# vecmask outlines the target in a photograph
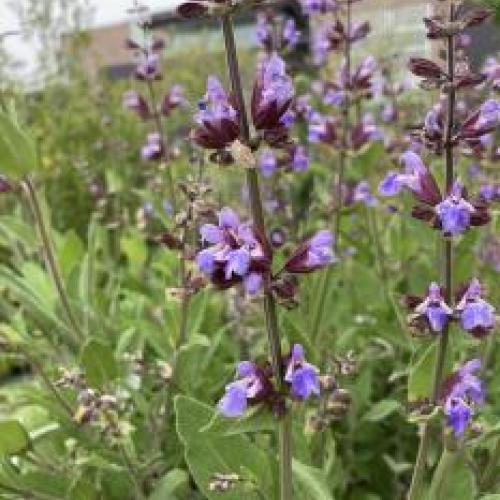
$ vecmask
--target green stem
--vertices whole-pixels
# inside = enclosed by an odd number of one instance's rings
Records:
[[[340,243],[343,202],[343,187],[345,171],[348,162],[347,153],[349,145],[350,121],[350,113],[351,99],[347,92],[342,107],[342,141],[339,154],[339,162],[335,186],[336,196],[334,214],[334,251],[337,255],[340,247]],[[318,297],[313,315],[311,330],[310,334],[313,341],[317,338],[323,319],[326,300],[330,287],[330,283],[333,276],[333,265],[324,270],[319,283],[318,288],[315,293],[315,297]],[[344,40],[344,53],[346,74],[350,77],[351,69],[351,44],[349,40]],[[351,2],[348,0],[346,8],[346,33],[350,32],[352,13],[352,9]]]
[[[230,14],[225,14],[222,18],[222,28],[224,39],[228,69],[231,83],[232,92],[237,101],[240,117],[241,139],[246,145],[250,141],[250,130],[242,87],[232,22]],[[275,299],[269,287],[269,283],[265,283],[264,296],[264,312],[272,365],[279,391],[283,389],[285,385],[282,361],[281,345]],[[291,468],[292,450],[291,417],[289,409],[286,415],[280,420],[279,431],[280,500],[292,500],[292,472]],[[256,169],[247,169],[247,183],[253,222],[259,234],[266,235],[265,223],[259,185],[258,175]]]
[[[49,232],[37,194],[36,189],[29,177],[25,177],[23,183],[39,233],[44,251],[46,264],[52,276],[62,307],[73,330],[73,341],[77,346],[84,335],[72,310],[69,299],[55,254]]]
[[[160,114],[158,110],[158,103],[157,101],[153,82],[147,80],[147,86],[150,98],[150,106],[151,108],[156,130],[160,137],[160,141],[164,152],[164,159],[167,164],[169,159],[167,149],[167,145],[166,136]],[[177,209],[177,201],[175,192],[173,176],[172,176],[171,168],[167,165],[165,169],[170,200],[169,200],[172,205],[173,212],[175,213]]]
[[[407,328],[404,318],[401,313],[390,287],[390,281],[388,273],[384,251],[380,240],[378,227],[376,219],[372,212],[374,208],[366,207],[367,221],[370,236],[375,252],[375,257],[380,280],[381,280],[385,296],[392,308],[402,331],[407,333]]]
[[[137,471],[133,462],[129,455],[127,450],[123,444],[120,444],[119,449],[126,467],[129,472],[131,482],[134,486],[136,493],[135,498],[138,500],[143,500],[146,498],[143,491],[138,471]]]
[[[454,36],[450,34],[447,38],[447,60],[448,74],[446,131],[444,139],[446,192],[450,191],[453,185],[454,171],[453,145],[452,140],[454,124],[455,106],[455,95],[454,80],[455,68],[454,45]],[[407,500],[415,500],[421,489],[430,440],[430,422],[423,423],[421,438],[411,484]],[[432,403],[436,405],[442,381],[449,336],[449,330],[447,326],[440,335],[432,389]],[[447,304],[451,306],[453,281],[452,277],[452,242],[450,238],[446,238],[444,242],[443,261],[443,281],[445,289],[444,297]],[[449,21],[453,22],[455,18],[455,5],[452,0],[450,4]]]
[[[41,363],[33,357],[31,355],[27,350],[21,349],[22,353],[34,371],[41,379],[48,389],[52,394],[54,398],[68,415],[71,420],[74,414],[73,408],[71,406],[64,398],[56,387],[47,375],[44,370]]]

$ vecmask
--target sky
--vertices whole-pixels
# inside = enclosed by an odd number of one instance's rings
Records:
[[[93,10],[92,25],[104,25],[113,23],[127,18],[127,11],[132,5],[132,0],[90,0],[88,2]],[[23,63],[23,68],[16,71],[19,76],[28,76],[33,71],[35,48],[26,43],[17,35],[5,37],[0,42],[7,51]],[[9,6],[10,0],[0,0],[0,40],[2,33],[14,30],[19,30],[19,24],[12,10]],[[166,7],[170,8],[177,3],[176,0],[141,0],[141,4],[148,6],[152,11],[156,11]]]

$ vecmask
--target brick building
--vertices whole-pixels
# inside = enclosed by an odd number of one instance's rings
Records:
[[[370,20],[372,31],[366,44],[360,44],[360,50],[378,54],[407,56],[412,55],[424,55],[435,49],[436,45],[426,40],[422,17],[431,14],[436,5],[446,6],[446,2],[439,3],[428,0],[365,0],[354,5],[354,17]],[[83,54],[85,67],[92,73],[103,72],[113,79],[128,76],[133,66],[130,54],[125,48],[124,41],[129,35],[129,26],[125,21],[114,24],[94,28],[88,32],[88,44]],[[172,11],[154,13],[152,17],[153,28],[167,38],[169,51],[188,51],[190,47],[202,44],[214,50],[222,49],[218,22],[211,20],[200,20],[183,21],[178,19]],[[472,52],[478,65],[485,53],[492,51],[492,47],[500,47],[500,30],[490,27],[476,35],[479,40]],[[236,36],[240,47],[251,47],[254,43],[254,14],[246,13],[236,19]],[[295,17],[303,33],[305,46],[309,37],[309,24],[307,19],[302,16],[300,8],[296,0],[283,2],[278,8],[286,15]]]

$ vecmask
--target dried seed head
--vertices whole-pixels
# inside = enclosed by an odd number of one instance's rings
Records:
[[[158,364],[158,372],[159,376],[164,382],[168,382],[171,380],[173,372],[172,366],[168,363],[164,361],[159,361]]]
[[[332,375],[326,374],[328,375],[321,375],[319,378],[321,386],[322,391],[327,392],[331,392],[337,389],[338,388],[338,384],[334,376]]]
[[[316,414],[317,415],[312,415],[306,420],[305,429],[305,434],[310,434],[324,431],[328,425],[328,421]]]
[[[349,409],[349,405],[343,402],[337,401],[332,398],[327,401],[326,408],[326,414],[330,417],[334,419],[334,420],[343,418],[348,413]]]
[[[230,150],[234,159],[236,163],[241,165],[247,168],[255,168],[257,164],[255,157],[253,154],[251,149],[240,141],[236,139],[231,145]]]

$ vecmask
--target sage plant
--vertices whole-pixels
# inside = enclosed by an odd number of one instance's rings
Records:
[[[175,182],[172,172],[171,163],[176,153],[167,141],[163,119],[168,117],[176,108],[185,107],[187,103],[183,89],[180,85],[174,84],[159,100],[155,82],[162,82],[161,52],[165,47],[165,42],[151,31],[147,8],[136,5],[133,11],[137,18],[136,25],[131,37],[126,40],[126,47],[135,54],[138,61],[133,75],[137,81],[143,84],[146,90],[146,97],[136,90],[128,90],[123,97],[123,106],[136,113],[138,117],[147,123],[152,122],[153,126],[151,131],[147,134],[145,142],[141,150],[141,160],[147,162],[155,162],[159,166],[162,162],[164,168],[158,169],[166,178],[166,185],[169,198],[168,205],[175,216],[182,215],[180,210]],[[191,287],[186,265],[185,250],[189,237],[187,223],[178,225],[180,235],[166,234],[161,239],[167,246],[179,252],[179,286],[181,297],[181,314],[177,346],[181,346],[187,341],[188,315]]]
[[[457,95],[462,89],[474,87],[482,83],[486,77],[471,71],[461,47],[463,30],[480,24],[486,20],[490,13],[480,9],[465,10],[459,3],[451,0],[446,17],[438,15],[424,19],[428,39],[445,42],[445,66],[426,58],[411,58],[409,65],[410,72],[422,79],[423,89],[439,89],[444,97],[426,114],[422,129],[416,138],[432,153],[444,157],[444,186],[441,190],[434,175],[418,154],[410,150],[401,156],[404,172],[390,172],[380,184],[379,191],[382,195],[391,196],[404,189],[411,193],[416,202],[412,210],[412,216],[425,222],[442,234],[442,284],[431,282],[425,297],[407,296],[407,304],[411,310],[410,323],[416,328],[436,337],[437,346],[432,389],[429,400],[432,406],[441,406],[446,417],[446,423],[452,429],[454,438],[445,442],[445,450],[431,485],[430,496],[436,498],[447,467],[454,462],[448,457],[463,446],[462,437],[468,427],[477,406],[482,404],[485,392],[482,383],[476,374],[482,364],[476,359],[469,361],[445,380],[445,361],[448,355],[450,329],[453,322],[458,322],[463,329],[477,338],[484,338],[495,324],[494,309],[483,297],[484,290],[478,279],[474,278],[460,288],[454,281],[453,249],[460,241],[460,236],[475,227],[487,224],[490,219],[487,201],[482,197],[471,195],[457,176],[455,164],[459,151],[479,156],[485,153],[485,140],[500,123],[500,102],[489,99],[463,119],[459,119],[457,108]],[[421,427],[420,443],[408,497],[410,500],[419,498],[422,493],[429,446],[433,435],[431,419],[426,419]]]
[[[263,308],[270,352],[270,364],[262,366],[246,361],[240,364],[237,371],[238,379],[226,387],[226,393],[219,403],[219,409],[226,416],[240,416],[248,404],[266,401],[279,419],[279,475],[280,496],[283,500],[292,498],[291,450],[291,410],[290,399],[302,400],[320,391],[316,368],[306,362],[302,346],[296,344],[287,356],[283,357],[276,305],[276,298],[292,299],[297,292],[296,282],[290,278],[296,274],[312,272],[328,265],[334,260],[333,237],[329,231],[322,231],[300,244],[277,274],[272,271],[273,250],[268,242],[255,153],[261,145],[280,151],[289,151],[295,158],[297,149],[290,135],[290,130],[294,117],[292,106],[294,91],[292,80],[287,74],[285,63],[272,46],[258,67],[253,89],[250,112],[248,116],[242,86],[231,16],[234,9],[231,5],[187,2],[178,8],[181,15],[204,12],[212,9],[220,15],[226,54],[227,67],[232,91],[227,93],[217,77],[208,77],[206,94],[199,104],[199,112],[195,115],[194,142],[212,152],[210,158],[217,162],[239,164],[246,168],[246,181],[252,218],[250,222],[242,222],[235,212],[226,207],[220,210],[217,224],[205,224],[200,230],[202,241],[210,245],[198,252],[197,261],[200,269],[217,288],[226,288],[243,283],[247,293],[254,294],[261,291],[263,295]],[[286,39],[292,39],[290,25]]]
[[[340,52],[343,57],[337,76],[332,80],[327,79],[319,84],[318,89],[325,105],[340,107],[340,118],[310,110],[307,115],[309,126],[309,141],[313,143],[322,143],[330,145],[338,151],[338,161],[334,191],[334,211],[333,230],[335,237],[334,250],[338,253],[342,228],[341,226],[343,207],[345,175],[350,152],[359,148],[373,138],[375,130],[369,122],[362,120],[353,125],[351,121],[352,106],[361,106],[361,100],[372,96],[372,77],[377,66],[374,58],[370,56],[366,58],[355,68],[352,63],[352,50],[353,44],[365,38],[370,30],[369,22],[353,22],[352,15],[353,4],[359,0],[347,0],[328,2],[302,2],[304,11],[309,14],[319,14],[334,13],[335,19],[325,19],[315,30],[312,42],[313,62],[320,66],[327,62],[329,53],[333,51]],[[318,298],[311,329],[312,339],[317,336],[322,321],[326,298],[332,275],[331,268],[323,274],[316,292]]]

